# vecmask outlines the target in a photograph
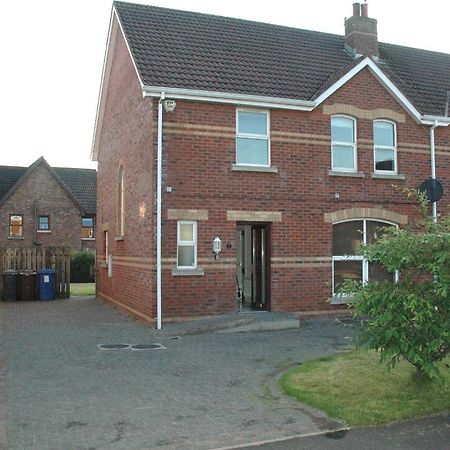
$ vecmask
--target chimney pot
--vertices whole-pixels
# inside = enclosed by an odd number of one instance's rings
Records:
[[[364,17],[368,17],[368,5],[369,4],[365,3],[361,5],[361,16]]]
[[[356,2],[354,3],[353,4],[353,16],[360,16],[360,13],[361,7],[360,3]]]

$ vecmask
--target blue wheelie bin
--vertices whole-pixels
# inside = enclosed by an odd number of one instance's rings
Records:
[[[39,277],[39,287],[40,297],[39,295],[40,300],[53,300],[55,297],[55,270],[51,269],[41,269],[38,271]]]

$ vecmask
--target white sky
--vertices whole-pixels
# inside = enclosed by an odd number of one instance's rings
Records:
[[[13,0],[2,2],[1,10],[0,43],[2,59],[0,74],[0,165],[28,165],[42,155],[52,166],[82,167],[97,167],[89,159],[104,54],[112,0]],[[237,0],[143,0],[135,2],[241,18],[339,34],[344,34],[344,18],[352,14],[352,0],[283,0],[260,2]],[[378,35],[380,41],[450,53],[450,35],[449,30],[450,2],[445,0],[412,1],[400,0],[369,0],[369,16],[378,19]]]

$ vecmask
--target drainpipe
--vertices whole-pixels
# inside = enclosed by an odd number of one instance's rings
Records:
[[[430,131],[430,139],[431,161],[431,177],[432,179],[436,179],[436,172],[435,149],[435,130],[438,126],[438,125],[437,121],[435,121],[433,126],[431,126]],[[432,202],[432,216],[434,221],[436,222],[437,220],[437,207],[436,202]]]
[[[157,219],[157,227],[156,248],[157,252],[156,261],[157,277],[156,281],[157,293],[157,322],[156,327],[158,330],[162,329],[162,274],[161,270],[162,260],[162,248],[161,250],[162,242],[162,148],[163,102],[165,98],[165,93],[161,91],[161,95],[158,104],[158,115],[157,138]]]

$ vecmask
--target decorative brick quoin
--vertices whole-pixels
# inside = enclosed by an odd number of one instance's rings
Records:
[[[345,21],[345,36],[115,1],[112,10],[91,158],[98,162],[97,213],[97,296],[131,315],[160,327],[163,321],[253,310],[282,311],[304,314],[339,314],[347,300],[338,291],[343,279],[391,279],[394,275],[358,256],[358,246],[377,238],[385,226],[403,226],[419,215],[416,205],[392,186],[416,188],[428,178],[437,178],[444,186],[444,196],[429,213],[446,214],[450,203],[450,119],[448,115],[448,93],[450,89],[450,55],[378,42],[376,20],[368,17],[367,5],[353,4],[353,15]]]

